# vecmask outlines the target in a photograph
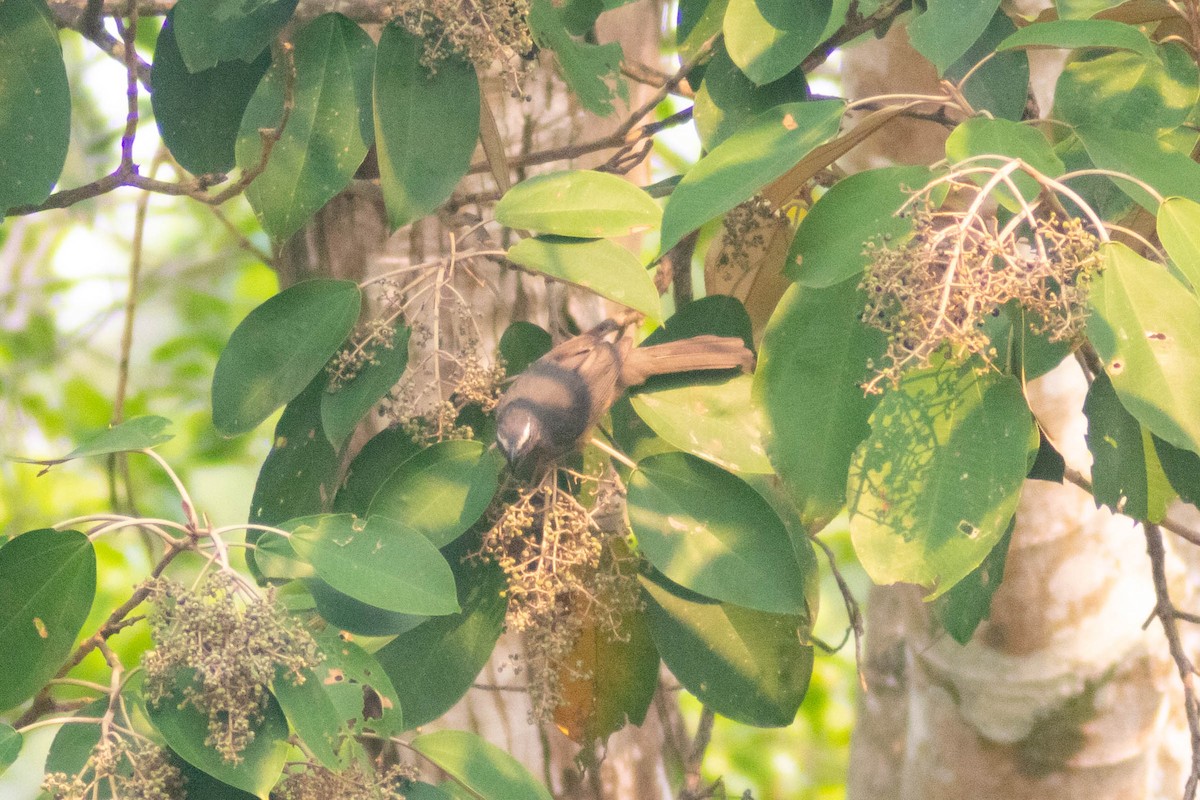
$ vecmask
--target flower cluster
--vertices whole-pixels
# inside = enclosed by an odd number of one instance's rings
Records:
[[[301,770],[289,774],[272,793],[272,797],[277,797],[281,800],[380,800],[402,800],[406,797],[405,790],[417,777],[416,770],[409,765],[392,765],[378,771],[356,761],[345,769],[335,772],[317,764],[307,763]]]
[[[452,55],[464,56],[482,70],[500,64],[512,84],[514,94],[519,94],[522,60],[533,51],[533,38],[528,22],[530,0],[419,0],[403,11],[396,21],[425,42],[422,64],[435,71],[439,63]]]
[[[76,776],[58,772],[46,773],[41,788],[57,800],[89,800],[98,796],[109,796],[126,800],[172,800],[182,795],[185,780],[178,767],[164,749],[148,741],[115,735],[105,737],[94,747],[83,769]]]

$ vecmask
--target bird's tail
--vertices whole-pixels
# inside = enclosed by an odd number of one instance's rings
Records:
[[[749,373],[754,369],[756,357],[740,338],[709,335],[701,335],[693,337],[651,346],[634,348],[625,359],[622,369],[622,382],[626,387],[637,386],[653,376],[701,370],[717,370],[737,368]]]

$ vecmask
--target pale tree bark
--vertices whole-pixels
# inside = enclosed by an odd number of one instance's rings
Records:
[[[861,695],[848,779],[849,800],[932,800],[969,797],[979,800],[1018,800],[1025,798],[1150,800],[1180,797],[1191,759],[1181,688],[1159,623],[1149,619],[1157,604],[1142,530],[1131,520],[1097,509],[1089,494],[1076,487],[1029,480],[1024,487],[1002,583],[993,600],[991,615],[964,647],[941,630],[916,587],[880,587],[870,592],[864,669],[868,690]],[[1071,467],[1086,476],[1090,467],[1082,408],[1087,385],[1080,367],[1072,359],[1027,387],[1027,399]],[[880,92],[925,91],[937,86],[931,68],[909,48],[904,28],[896,26],[885,40],[848,52],[845,64],[848,97]],[[928,123],[906,123],[906,130],[877,139],[876,150],[857,154],[853,169],[893,162],[930,163],[941,158],[946,131]],[[1049,109],[1060,53],[1034,61],[1034,96],[1039,109]],[[1171,568],[1173,600],[1185,609],[1194,598],[1195,574],[1175,555]]]
[[[513,656],[520,664],[523,654],[519,637],[505,636],[474,687],[444,718],[427,727],[473,730],[515,757],[561,797],[579,800],[671,798],[668,768],[683,757],[663,745],[669,736],[680,736],[681,725],[674,696],[659,696],[642,727],[628,726],[611,737],[603,747],[581,759],[580,749],[551,724],[533,724],[524,671],[513,670]],[[455,211],[430,217],[390,237],[379,188],[364,180],[336,198],[281,250],[279,268],[284,285],[309,277],[331,276],[356,280],[449,255],[449,237],[478,220],[483,205],[472,198],[495,198],[499,193],[494,177],[482,170],[466,177],[449,204]],[[596,118],[578,107],[546,60],[523,86],[529,100],[514,99],[504,78],[485,75],[481,87],[514,164],[531,151],[579,144],[611,133],[627,114],[652,96],[654,88],[630,82],[630,95],[610,118]],[[594,297],[567,293],[564,288],[489,264],[477,267],[485,286],[460,274],[451,278],[482,330],[484,349],[490,353],[504,328],[513,319],[529,319],[553,330],[562,328],[565,308],[584,325],[599,321],[607,311]],[[628,60],[660,67],[661,7],[656,3],[637,3],[604,15],[597,29],[599,42],[620,41]],[[530,174],[569,167],[587,168],[603,164],[615,151],[602,150],[571,160],[530,169],[516,168],[510,178],[514,183]],[[355,435],[352,453],[380,426],[378,421],[363,426]],[[649,176],[648,160],[630,172],[629,179],[647,184]],[[443,347],[458,334],[453,326],[442,321]],[[420,364],[429,345],[416,345],[409,364]],[[419,381],[434,386],[431,362],[427,361]],[[583,770],[579,764],[587,759],[599,765]],[[473,161],[481,164],[486,156],[478,148]],[[471,243],[457,243],[460,251]]]

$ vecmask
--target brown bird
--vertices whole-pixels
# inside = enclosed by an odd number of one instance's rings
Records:
[[[554,460],[580,447],[596,424],[627,388],[642,384],[652,376],[699,370],[741,369],[751,371],[756,358],[740,338],[703,335],[636,349],[626,331],[630,326],[611,319],[554,347],[520,374],[501,398],[497,407],[497,442],[511,465],[532,458],[539,462]]]

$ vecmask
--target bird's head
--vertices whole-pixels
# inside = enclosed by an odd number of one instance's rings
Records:
[[[513,404],[502,408],[498,413],[496,435],[497,443],[505,455],[510,465],[518,463],[541,445],[543,437],[541,422],[529,406],[522,404]]]

